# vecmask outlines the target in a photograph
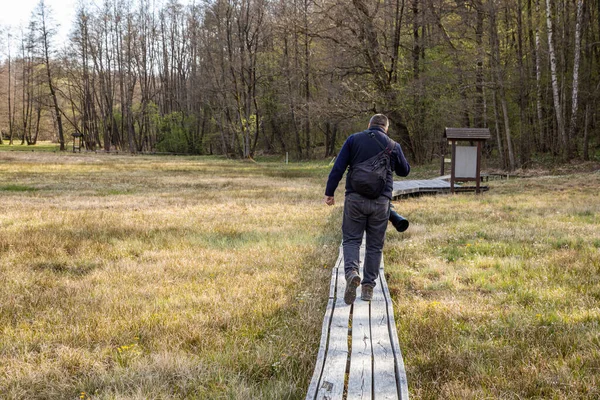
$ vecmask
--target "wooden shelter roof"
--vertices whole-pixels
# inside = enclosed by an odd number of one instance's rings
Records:
[[[445,128],[444,137],[450,140],[486,140],[490,138],[490,132],[488,128]]]

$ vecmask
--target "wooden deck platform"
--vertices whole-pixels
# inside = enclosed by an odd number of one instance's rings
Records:
[[[437,194],[444,193],[450,193],[451,191],[450,183],[444,179],[445,177],[424,180],[416,180],[394,181],[393,186],[392,198],[395,199],[399,197],[415,194],[426,193],[433,193]],[[475,191],[475,186],[462,186],[455,183],[455,192]],[[490,188],[486,186],[480,186],[480,191],[486,191]]]
[[[408,400],[408,388],[403,360],[398,341],[391,299],[384,274],[382,259],[380,274],[371,303],[360,300],[360,286],[357,292],[357,298],[352,306],[346,305],[343,299],[345,284],[343,253],[340,246],[340,254],[332,272],[329,299],[323,323],[320,347],[314,373],[305,400],[342,400],[345,393],[348,400],[357,399],[365,400],[382,399]],[[365,251],[363,239],[360,267],[362,277],[362,267]]]

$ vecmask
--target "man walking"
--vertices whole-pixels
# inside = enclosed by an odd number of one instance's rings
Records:
[[[342,146],[327,182],[325,193],[325,203],[330,206],[334,204],[334,193],[347,167],[349,168],[346,180],[346,192],[342,227],[344,263],[346,286],[344,298],[346,304],[352,304],[356,297],[356,290],[361,283],[359,273],[359,251],[363,236],[366,231],[366,252],[361,292],[361,300],[371,301],[378,276],[389,215],[390,205],[393,187],[393,171],[400,176],[408,176],[410,167],[404,156],[401,146],[388,138],[387,133],[389,126],[389,119],[384,114],[376,114],[370,120],[368,130],[351,135]],[[364,190],[364,186],[377,188],[377,178],[362,172],[366,170],[365,165],[381,164],[383,160],[384,164],[381,189]]]

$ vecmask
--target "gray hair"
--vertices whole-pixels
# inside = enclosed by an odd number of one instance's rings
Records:
[[[369,124],[369,126],[379,126],[385,128],[388,126],[389,122],[388,117],[383,114],[376,114],[371,117]]]

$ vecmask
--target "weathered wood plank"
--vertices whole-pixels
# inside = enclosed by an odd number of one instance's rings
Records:
[[[371,328],[373,352],[373,374],[374,386],[377,399],[399,399],[395,370],[395,360],[394,353],[391,342],[386,303],[380,277],[374,290],[373,297],[371,304]],[[383,275],[383,269],[380,275]]]
[[[326,357],[326,353],[327,349],[329,332],[334,308],[334,298],[329,298],[323,321],[322,330],[319,349],[314,372],[307,392],[306,400],[314,400],[317,394],[318,386],[322,373]]]
[[[316,400],[324,400],[341,399],[344,391],[344,382],[348,353],[348,325],[350,310],[350,305],[343,304],[343,297],[337,297],[335,304],[329,334],[328,348],[322,374],[318,386]]]
[[[332,270],[329,294],[329,298],[323,321],[320,343],[315,368],[307,393],[306,400],[313,400],[316,398],[322,373],[327,355],[327,351],[329,340],[330,329],[335,303],[336,289],[339,279],[340,267],[343,272],[343,255],[340,245],[340,250],[338,258]]]
[[[351,307],[345,304],[343,298],[346,285],[345,278],[343,260],[343,250],[340,246],[340,254],[338,258],[339,262],[336,277],[336,284],[333,313],[329,330],[328,343],[328,348],[321,376],[317,390],[316,400],[325,400],[341,398],[344,390],[344,381],[348,356],[348,336],[350,312]]]
[[[351,306],[346,305],[343,300],[346,285],[343,264],[343,251],[340,246],[340,254],[332,271],[332,281],[330,287],[330,296],[323,323],[320,346],[314,373],[307,394],[306,400],[325,400],[342,399],[345,392],[349,400],[358,399],[362,400],[387,399],[409,400],[405,369],[398,341],[393,312],[392,303],[384,273],[382,259],[379,278],[374,293],[374,297],[371,303],[360,300],[360,288],[353,308],[351,337],[352,348],[348,349],[349,322]],[[365,253],[365,242],[363,238],[360,254],[361,277]],[[347,388],[344,387],[348,361],[349,365]]]
[[[392,197],[394,198],[405,195],[417,193],[442,192],[450,192],[450,183],[438,178],[427,180],[416,180],[398,181],[393,183],[393,188]]]
[[[396,378],[398,387],[398,391],[400,395],[400,400],[409,400],[408,387],[405,366],[399,344],[393,309],[393,304],[385,276],[382,269],[379,279],[383,291],[387,309],[388,317],[388,324],[390,331],[391,344],[394,351],[396,370]]]
[[[343,260],[342,263],[338,269],[337,270],[336,279],[336,283],[335,296],[336,300],[340,298],[344,299],[343,298],[344,291],[346,286],[345,281],[345,273],[344,271]]]
[[[330,284],[329,297],[331,299],[335,298],[336,288],[338,281],[338,276],[340,267],[341,268],[343,272],[343,255],[341,251],[340,252],[340,253],[336,262],[336,263],[332,269],[332,275]]]
[[[352,316],[352,345],[350,361],[350,369],[348,381],[347,400],[368,400],[372,399],[372,351],[370,325],[370,306],[369,302],[360,300],[360,287],[357,293],[357,300],[354,302]],[[360,275],[364,276],[363,270],[365,253],[364,246],[361,250],[361,262]]]
[[[347,399],[352,400],[360,399],[361,400],[372,399],[372,382],[373,378],[372,365],[372,352],[370,326],[369,303],[358,299],[354,303],[352,322],[352,349],[350,363],[350,369],[348,383],[348,394]]]

